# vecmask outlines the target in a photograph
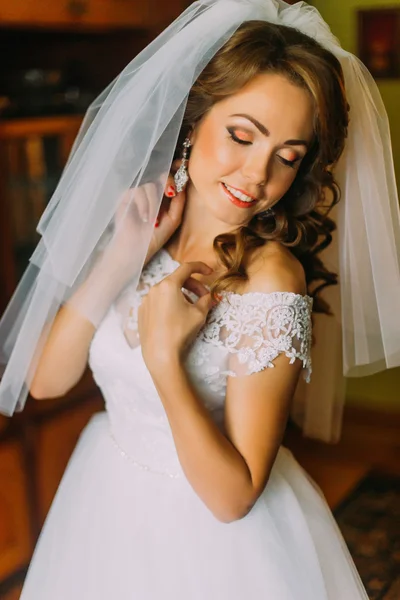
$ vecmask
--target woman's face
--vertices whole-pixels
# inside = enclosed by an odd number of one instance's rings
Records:
[[[306,91],[292,84],[284,77],[278,74],[264,74],[256,77],[237,93],[215,104],[196,127],[191,137],[192,145],[188,169],[190,180],[190,193],[194,200],[199,202],[218,220],[226,224],[237,226],[248,223],[252,217],[277,203],[290,187],[295,178],[300,165],[312,142],[314,109],[312,99]]]

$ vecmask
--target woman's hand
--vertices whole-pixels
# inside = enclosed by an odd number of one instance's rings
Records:
[[[138,312],[138,328],[141,344],[142,355],[150,373],[154,376],[159,372],[163,374],[170,364],[177,361],[181,362],[188,348],[205,322],[208,313],[212,305],[211,295],[206,287],[199,281],[190,276],[194,273],[210,274],[213,270],[203,262],[191,262],[182,264],[169,276],[153,287],[143,301]],[[196,302],[192,303],[181,290],[182,286],[200,297]]]
[[[133,276],[141,265],[142,256],[137,257],[137,250],[150,239],[148,250],[145,260],[145,265],[159,249],[163,247],[181,223],[186,198],[185,190],[177,195],[173,174],[178,166],[174,163],[171,173],[168,175],[161,204],[158,210],[160,193],[158,186],[154,183],[147,183],[140,187],[127,190],[122,196],[115,214],[113,235],[106,248],[103,257],[106,263],[113,265],[113,270],[117,270],[126,276],[127,281]]]

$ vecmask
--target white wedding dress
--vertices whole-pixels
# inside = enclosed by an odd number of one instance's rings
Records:
[[[89,364],[104,396],[107,410],[94,416],[83,432],[66,470],[36,548],[20,600],[368,600],[348,551],[322,494],[285,447],[281,447],[265,490],[248,515],[229,524],[218,521],[193,490],[182,472],[164,409],[142,357],[135,327],[137,307],[149,287],[174,271],[178,265],[163,248],[143,270],[139,292],[125,294],[124,301],[130,303],[132,314],[124,326],[118,304],[112,306],[94,336],[90,350]],[[270,365],[279,352],[303,361],[305,377],[309,375],[311,365],[309,355],[311,298],[289,293],[251,293],[240,295],[225,291],[220,303],[210,311],[208,320],[191,349],[187,359],[187,370],[200,399],[204,402],[215,422],[223,428],[224,390],[228,376],[247,375]]]

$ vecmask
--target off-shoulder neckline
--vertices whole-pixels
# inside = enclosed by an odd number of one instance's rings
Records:
[[[255,299],[267,296],[274,296],[276,297],[281,296],[285,296],[286,299],[291,298],[293,299],[300,298],[307,300],[309,302],[313,303],[313,298],[305,293],[305,295],[292,292],[285,291],[265,292],[244,292],[242,293],[230,291],[223,291],[219,294],[223,297],[230,298]],[[163,255],[167,259],[170,264],[175,266],[176,268],[182,265],[180,262],[174,259],[165,247],[162,247],[155,256],[158,254]],[[209,289],[209,285],[205,287]]]

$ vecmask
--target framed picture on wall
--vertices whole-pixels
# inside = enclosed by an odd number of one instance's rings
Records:
[[[367,9],[358,11],[358,53],[360,58],[366,65],[375,78],[400,78],[400,6],[399,8]]]

